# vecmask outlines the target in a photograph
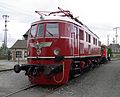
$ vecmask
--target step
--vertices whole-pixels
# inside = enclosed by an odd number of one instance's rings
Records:
[[[80,70],[79,66],[78,68],[73,68],[73,70]]]
[[[78,68],[79,66],[79,64],[75,64],[74,63],[73,68]]]
[[[72,76],[77,77],[81,75],[82,74],[76,74]]]
[[[80,63],[80,61],[74,61],[74,63]]]

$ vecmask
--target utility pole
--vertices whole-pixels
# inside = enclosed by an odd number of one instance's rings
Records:
[[[107,35],[107,46],[109,46],[109,35]]]
[[[3,19],[5,19],[5,23],[4,36],[4,46],[3,44],[4,48],[4,54],[7,54],[7,33],[8,29],[7,28],[7,24],[9,16],[7,15],[2,15]]]
[[[117,32],[119,28],[120,30],[120,27],[116,27],[112,29],[116,31],[116,36],[115,34],[116,40],[116,45],[117,43],[117,36],[118,38]]]
[[[114,45],[115,43],[115,39],[114,37],[112,42],[113,42]]]

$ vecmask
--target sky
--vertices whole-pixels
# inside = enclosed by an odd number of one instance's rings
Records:
[[[62,9],[69,10],[72,12],[75,17],[79,16],[79,18],[77,18],[90,28],[94,33],[98,35],[102,43],[103,44],[108,44],[108,35],[109,37],[109,44],[112,43],[113,39],[114,37],[115,39],[116,31],[112,29],[116,27],[120,27],[120,4],[119,6],[120,2],[119,0],[0,0],[0,47],[3,42],[4,38],[4,20],[2,16],[3,15],[7,15],[9,16],[7,26],[8,31],[7,32],[7,42],[8,47],[11,47],[16,41],[16,40],[24,38],[22,36],[30,27],[31,23],[37,20],[39,20],[39,15],[36,14],[35,11],[56,11],[58,7],[61,7]],[[117,30],[118,37],[117,39],[117,43],[120,43],[120,29]]]

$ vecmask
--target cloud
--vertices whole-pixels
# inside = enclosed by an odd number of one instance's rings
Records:
[[[1,15],[6,14],[10,16],[9,18],[8,29],[9,29],[8,34],[9,38],[8,39],[11,44],[17,39],[22,38],[23,33],[25,33],[28,29],[33,21],[35,21],[39,19],[39,15],[35,14],[36,9],[37,10],[44,11],[56,11],[58,6],[64,9],[71,10],[69,11],[73,12],[74,16],[79,16],[79,20],[83,22],[85,24],[96,34],[100,37],[100,40],[102,37],[102,41],[106,43],[107,39],[106,38],[109,33],[110,37],[110,41],[112,42],[112,40],[115,35],[115,31],[113,31],[113,27],[120,26],[120,21],[119,17],[120,17],[119,11],[120,7],[119,4],[119,0],[78,0],[37,0],[1,0],[0,3],[0,13]],[[4,21],[2,17],[0,17],[0,35],[4,36],[2,35],[3,31],[2,31],[4,28]],[[3,40],[1,36],[0,39],[1,42]],[[119,35],[119,31],[118,29],[118,33]],[[118,39],[120,40],[119,37]]]
[[[16,35],[17,37],[15,38],[21,38],[22,36],[20,35],[22,35],[30,28],[30,24],[24,23],[20,22],[22,23],[15,21],[11,21],[8,26],[9,30],[9,32],[8,33],[15,37]],[[18,35],[19,35],[19,36],[18,37]]]

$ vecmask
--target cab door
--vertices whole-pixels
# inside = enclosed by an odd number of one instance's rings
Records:
[[[73,56],[78,56],[79,54],[79,38],[77,34],[73,33],[71,33],[71,41],[72,53]]]
[[[75,47],[75,33],[73,33],[75,32],[71,33],[71,48],[72,54],[74,57]]]
[[[79,56],[79,35],[78,26],[74,26],[74,31],[75,33],[74,37],[75,35],[74,40],[74,54],[75,56]]]

